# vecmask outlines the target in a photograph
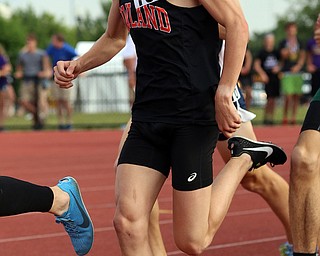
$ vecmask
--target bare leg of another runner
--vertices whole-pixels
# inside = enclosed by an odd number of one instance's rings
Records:
[[[253,172],[248,172],[241,182],[241,185],[247,190],[258,194],[265,200],[282,223],[285,229],[287,238],[289,243],[292,243],[291,232],[289,222],[289,207],[288,203],[289,195],[289,187],[287,182],[279,175],[273,171],[266,165],[264,165],[258,169]],[[235,134],[237,136],[242,136],[253,140],[257,140],[251,123],[250,121],[242,124]],[[227,141],[219,141],[217,145],[218,150],[225,162],[229,161],[230,157],[230,152],[227,147]]]
[[[313,130],[307,130],[302,132],[292,154],[290,182],[290,212],[291,224],[293,235],[294,251],[302,253],[314,253],[317,246],[317,238],[319,237],[320,221],[320,197],[319,193],[320,183],[320,154],[319,150],[320,140],[319,131]]]
[[[149,224],[149,242],[154,256],[167,256],[166,251],[162,237],[159,222],[159,207],[158,200],[157,200],[154,205],[150,215]]]

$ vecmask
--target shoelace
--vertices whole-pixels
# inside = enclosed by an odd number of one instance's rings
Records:
[[[76,235],[78,232],[77,226],[74,221],[69,218],[57,218],[56,222],[58,223],[62,223],[64,226],[67,233],[71,236]]]

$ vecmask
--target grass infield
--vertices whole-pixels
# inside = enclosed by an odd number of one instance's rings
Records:
[[[121,127],[127,122],[130,116],[130,113],[97,113],[93,114],[81,113],[73,113],[73,129],[113,129]],[[26,116],[20,117],[13,116],[15,117],[10,117],[5,120],[5,128],[7,131],[14,130],[31,130],[32,123],[30,119],[26,118]],[[264,117],[264,109],[260,107],[253,107],[249,110],[253,112],[258,116],[253,120],[253,125],[262,125]],[[57,129],[57,119],[55,114],[52,114],[47,118],[44,130],[52,130]],[[297,124],[302,124],[307,110],[308,105],[301,105],[299,109],[297,117]],[[278,107],[276,110],[275,119],[274,117],[275,124],[281,124],[282,120],[282,107]]]

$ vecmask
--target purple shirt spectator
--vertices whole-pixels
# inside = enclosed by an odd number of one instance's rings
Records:
[[[317,45],[314,39],[310,39],[307,43],[307,51],[311,53],[313,65],[314,64],[319,70],[320,66],[320,46]]]
[[[5,76],[0,76],[0,90],[4,89],[4,88],[7,84],[7,77]],[[4,66],[8,63],[7,59],[2,55],[0,55],[0,70],[2,70]]]

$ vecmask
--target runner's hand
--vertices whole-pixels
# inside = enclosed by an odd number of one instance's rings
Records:
[[[80,66],[78,61],[76,60],[72,60],[74,61],[58,61],[56,66],[54,68],[54,79],[56,84],[60,86],[60,88],[65,88],[65,89],[69,88],[73,86],[72,82],[80,73]]]
[[[216,120],[218,124],[218,126],[220,130],[227,138],[231,137],[234,132],[240,127],[241,121],[240,117],[232,101],[232,93],[231,95],[225,94],[224,90],[219,90],[219,87],[218,87],[215,98],[215,108]]]

